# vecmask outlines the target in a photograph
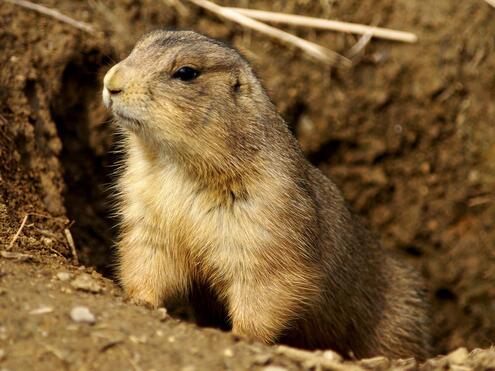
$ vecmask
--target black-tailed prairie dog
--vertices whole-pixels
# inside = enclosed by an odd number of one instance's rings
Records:
[[[375,239],[349,211],[341,194],[334,184],[304,158],[299,147],[245,59],[236,51],[219,42],[193,32],[155,31],[141,39],[128,57],[113,67],[105,76],[103,94],[104,103],[112,110],[124,139],[122,145],[126,154],[118,185],[118,211],[122,220],[118,245],[119,275],[123,288],[130,297],[159,307],[175,298],[208,299],[203,305],[194,305],[202,318],[224,315],[235,334],[268,343],[280,342],[308,348],[330,348],[347,355],[351,352],[358,357],[381,355],[425,358],[429,347],[429,331],[425,302],[418,277],[382,249]]]

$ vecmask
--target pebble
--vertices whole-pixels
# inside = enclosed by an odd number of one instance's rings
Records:
[[[147,342],[147,338],[146,335],[137,336],[135,335],[130,335],[129,338],[130,341],[135,344],[144,344]]]
[[[65,282],[70,280],[71,276],[71,274],[67,272],[58,272],[56,276],[59,280]]]
[[[466,348],[462,347],[455,350],[448,354],[446,358],[447,358],[450,364],[455,364],[460,365],[458,364],[463,364],[468,357],[469,353]]]
[[[82,306],[76,306],[71,310],[70,315],[71,319],[76,322],[79,323],[84,323],[93,324],[96,322],[96,318],[94,314],[86,307]]]
[[[4,326],[0,326],[0,340],[6,340],[8,339],[7,328]]]
[[[264,371],[289,371],[285,368],[280,366],[275,366],[272,365],[265,367],[261,370]]]
[[[0,361],[3,361],[6,357],[6,351],[4,349],[0,349]]]
[[[41,237],[40,242],[46,247],[51,247],[55,244],[54,243],[53,239],[46,237]]]
[[[390,366],[390,360],[387,358],[382,356],[378,356],[376,357],[363,359],[358,362],[360,366],[371,369],[384,369],[384,368],[388,369]]]
[[[391,367],[392,369],[411,370],[417,370],[418,368],[417,361],[413,358],[408,358],[406,359],[401,359],[395,360],[392,366]]]
[[[329,350],[327,350],[322,353],[323,358],[324,358],[331,361],[340,362],[342,361],[342,357],[337,353],[333,351]]]
[[[234,352],[230,348],[226,348],[223,352],[223,354],[225,357],[229,357],[230,358],[234,356]]]
[[[73,293],[72,289],[71,289],[67,287],[63,287],[59,290],[63,293],[66,294],[71,294]]]
[[[165,321],[169,316],[166,308],[162,307],[157,309],[158,316],[160,321]]]
[[[254,364],[259,365],[265,365],[270,361],[272,357],[270,354],[266,353],[267,354],[259,354],[254,357]]]
[[[83,291],[85,291],[93,293],[98,293],[102,291],[102,288],[100,284],[90,275],[86,273],[82,273],[74,279],[71,283],[72,286],[77,289]]]

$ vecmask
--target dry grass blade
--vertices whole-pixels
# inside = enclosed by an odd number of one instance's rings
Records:
[[[29,1],[23,0],[3,0],[5,1],[28,9],[36,11],[40,13],[51,17],[93,35],[96,33],[94,29],[90,24],[80,21],[74,20],[74,19],[63,14],[55,9],[49,8],[39,4],[35,4]]]
[[[26,214],[23,218],[21,224],[19,228],[13,237],[7,248],[7,250],[10,250],[13,246],[19,236],[27,221],[29,214]]]
[[[485,0],[488,4],[494,7],[495,7],[495,0]]]
[[[74,263],[77,265],[79,264],[78,256],[74,240],[70,231],[69,228],[65,228],[64,230],[64,234],[71,250],[71,251],[73,258]]]
[[[372,33],[370,33],[362,35],[358,42],[352,47],[346,55],[347,57],[351,59],[357,56],[362,53],[370,41],[372,37]]]
[[[417,42],[417,36],[412,33],[376,27],[353,23],[330,20],[305,16],[274,12],[240,8],[228,8],[226,9],[234,10],[244,15],[258,20],[277,23],[282,23],[286,24],[330,30],[365,35],[370,33],[373,37],[397,41],[412,43]],[[490,1],[495,2],[495,0],[485,0]]]
[[[337,66],[350,66],[351,62],[346,58],[333,51],[316,44],[303,39],[296,36],[255,20],[238,12],[235,8],[228,8],[220,6],[207,0],[189,0],[191,3],[208,10],[224,18],[268,35],[295,46],[301,49],[309,55],[325,63]]]
[[[6,250],[2,250],[1,252],[0,250],[0,257],[7,259],[11,259],[21,261],[32,261],[35,259],[33,255],[29,254],[22,253],[12,252]]]

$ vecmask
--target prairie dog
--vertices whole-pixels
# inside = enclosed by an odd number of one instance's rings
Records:
[[[118,210],[122,220],[118,247],[120,281],[127,295],[155,307],[163,305],[176,297],[192,295],[194,287],[203,287],[216,298],[235,334],[266,343],[280,342],[312,349],[330,348],[347,355],[351,352],[358,357],[378,356],[426,358],[429,348],[428,316],[419,277],[386,253],[371,234],[351,214],[336,186],[305,159],[284,121],[279,115],[246,60],[236,51],[217,41],[191,31],[156,31],[141,38],[128,57],[111,68],[104,78],[103,101],[112,110],[124,138],[123,147],[126,155],[117,189],[119,194]],[[199,308],[202,316],[215,315],[206,304]]]

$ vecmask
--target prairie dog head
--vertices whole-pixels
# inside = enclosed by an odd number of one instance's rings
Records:
[[[143,37],[136,45],[128,57],[111,68],[104,78],[103,99],[106,106],[112,110],[120,127],[135,134],[160,151],[174,153],[193,161],[205,161],[212,165],[227,166],[258,151],[263,140],[264,126],[263,117],[272,110],[270,102],[248,64],[240,54],[221,43],[191,31],[155,31]]]

